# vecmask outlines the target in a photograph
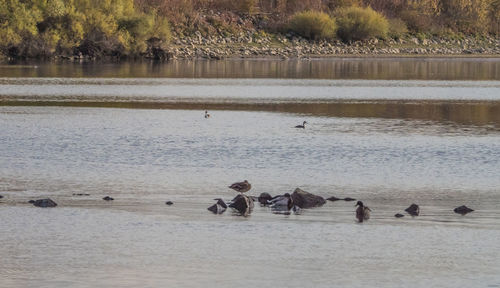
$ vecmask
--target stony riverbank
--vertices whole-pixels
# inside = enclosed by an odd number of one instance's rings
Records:
[[[264,33],[241,32],[240,34],[228,37],[218,36],[203,36],[199,32],[190,37],[176,37],[168,44],[157,44],[150,46],[145,53],[133,56],[116,53],[86,53],[86,51],[96,51],[100,49],[75,49],[74,54],[56,55],[50,55],[44,58],[51,60],[80,61],[109,60],[140,58],[160,60],[183,59],[211,59],[215,60],[241,58],[261,58],[300,59],[330,57],[394,57],[421,56],[425,57],[442,56],[465,57],[469,56],[480,57],[500,57],[500,38],[490,37],[464,37],[459,39],[434,37],[430,38],[419,38],[411,36],[398,39],[374,39],[345,43],[339,40],[327,41],[311,41],[291,35],[275,35]],[[0,55],[0,61],[4,62],[17,59]]]
[[[174,59],[194,59],[198,58],[213,59],[236,58],[271,57],[290,58],[326,57],[343,56],[373,56],[377,55],[400,56],[410,55],[441,56],[447,55],[460,56],[470,55],[487,56],[500,56],[500,38],[486,37],[480,39],[471,37],[460,39],[447,39],[437,38],[421,39],[414,37],[384,40],[374,39],[349,43],[345,43],[339,40],[314,42],[288,35],[264,36],[240,33],[240,35],[231,37],[210,37],[206,38],[199,34],[194,37],[189,37],[175,40],[166,50],[169,56]]]

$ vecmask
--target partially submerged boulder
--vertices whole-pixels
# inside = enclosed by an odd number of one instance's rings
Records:
[[[232,200],[230,205],[227,206],[231,208],[232,208],[239,212],[241,214],[246,216],[246,215],[250,214],[252,210],[254,207],[254,202],[252,198],[248,196],[243,194],[239,194]]]
[[[400,218],[404,217],[404,215],[399,213],[398,213],[394,215],[396,218]]]
[[[221,214],[227,209],[227,205],[226,204],[222,199],[218,198],[214,200],[218,200],[217,203],[216,203],[206,209],[208,210],[215,214]]]
[[[464,205],[461,206],[454,209],[454,212],[458,214],[464,215],[474,211],[474,210]]]
[[[303,209],[305,208],[309,208],[318,207],[324,205],[326,202],[324,198],[305,191],[299,188],[296,188],[294,192],[291,195],[294,205],[298,206],[298,207]]]
[[[111,201],[115,199],[109,196],[104,196],[106,197],[101,198],[106,201]]]
[[[354,201],[357,199],[349,197],[343,198],[339,198],[335,196],[332,196],[326,199],[326,200],[334,202],[335,201],[343,200],[344,201]]]
[[[51,207],[55,207],[58,205],[54,201],[49,198],[44,199],[32,200],[34,201],[29,203],[32,203],[34,206],[39,207],[46,208]]]
[[[420,209],[418,205],[416,204],[412,204],[407,208],[406,207],[405,211],[412,216],[418,216],[420,212]]]
[[[165,204],[169,206],[175,204],[171,201],[167,201]]]
[[[334,201],[338,201],[343,199],[333,196],[330,197],[326,199],[326,200],[334,202]]]
[[[264,192],[263,194],[262,192],[258,198],[258,202],[262,205],[266,205],[270,204],[267,202],[273,198],[269,193]]]

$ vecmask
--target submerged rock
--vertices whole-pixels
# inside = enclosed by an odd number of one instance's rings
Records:
[[[298,207],[303,209],[305,208],[309,208],[318,207],[324,205],[326,202],[324,198],[305,191],[299,188],[296,188],[294,192],[291,195],[294,205],[298,206]]]
[[[464,215],[474,211],[474,210],[464,205],[461,206],[454,209],[454,212],[458,214]]]
[[[404,215],[399,213],[398,213],[394,215],[396,218],[400,218],[404,217]]]
[[[407,208],[406,207],[405,211],[412,216],[418,216],[420,212],[420,209],[418,205],[416,204],[412,204]]]
[[[258,202],[262,205],[268,205],[268,201],[272,199],[273,198],[269,193],[263,192],[265,193],[261,193],[257,200],[258,200]]]
[[[353,198],[347,197],[342,200],[346,201],[354,201],[357,199]]]
[[[52,207],[56,207],[57,205],[54,201],[49,198],[45,198],[47,199],[31,200],[30,199],[30,203],[32,203],[34,206],[39,207],[45,208]],[[31,202],[32,200],[34,202]]]
[[[171,205],[175,204],[171,201],[167,201],[165,204],[170,206]]]
[[[73,193],[73,196],[90,196],[90,194],[86,193]]]
[[[102,199],[106,201],[110,201],[114,200],[114,198],[107,196],[103,197]]]
[[[227,205],[226,204],[222,199],[219,198],[214,200],[218,200],[217,203],[216,203],[206,209],[216,214],[222,214],[227,209]]]
[[[242,215],[246,216],[250,214],[254,206],[254,202],[252,198],[246,195],[240,194],[239,194],[232,200],[230,205],[227,206],[231,208],[232,208],[239,212]]]
[[[325,200],[333,201],[331,202],[335,201],[338,201],[343,199],[333,196],[330,197]]]

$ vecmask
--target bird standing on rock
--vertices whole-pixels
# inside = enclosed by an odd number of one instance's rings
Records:
[[[243,193],[249,191],[251,188],[251,184],[246,180],[242,181],[244,182],[238,182],[234,183],[228,187],[238,192]]]
[[[362,222],[369,219],[370,217],[370,213],[371,209],[364,205],[362,201],[358,201],[356,205],[354,207],[359,206],[356,210],[356,217],[359,222]]]

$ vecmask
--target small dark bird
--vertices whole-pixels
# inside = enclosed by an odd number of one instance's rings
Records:
[[[167,201],[165,204],[170,206],[171,205],[175,204],[171,201]]]
[[[398,213],[394,215],[396,218],[400,218],[404,217],[404,215],[399,213]]]
[[[412,204],[407,208],[406,207],[405,211],[412,216],[418,216],[420,212],[420,209],[418,205],[416,204]]]
[[[464,205],[461,206],[454,209],[454,212],[458,214],[464,215],[474,211],[474,210]]]
[[[359,206],[356,210],[356,217],[360,223],[361,222],[362,222],[369,219],[370,217],[370,213],[371,209],[366,206],[361,202],[363,201],[358,201],[356,205],[354,207]]]
[[[110,201],[114,200],[114,198],[107,196],[103,197],[105,198],[101,198],[106,201]]]
[[[300,128],[305,129],[305,124],[307,124],[306,120],[305,122],[304,120],[302,125],[298,125],[294,127],[296,128]]]
[[[234,183],[228,187],[238,192],[243,193],[249,191],[251,188],[251,184],[246,180],[242,181],[244,182],[238,182]]]
[[[204,118],[209,118],[210,116],[210,115],[206,109],[205,113]]]

